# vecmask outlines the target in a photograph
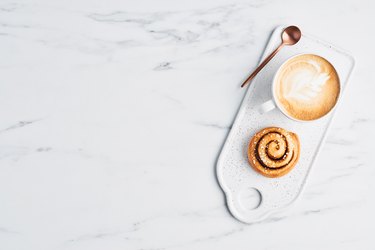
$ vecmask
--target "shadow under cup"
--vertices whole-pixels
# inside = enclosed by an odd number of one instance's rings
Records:
[[[316,120],[325,116],[334,108],[338,100],[340,93],[340,80],[335,68],[328,60],[320,56],[312,54],[300,54],[290,58],[281,65],[274,77],[273,82],[273,98],[275,103],[282,112],[288,117],[294,120],[301,121],[311,121]]]

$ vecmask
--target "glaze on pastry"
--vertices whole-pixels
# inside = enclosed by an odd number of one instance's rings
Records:
[[[300,143],[297,135],[284,129],[276,127],[269,127],[263,129],[254,135],[250,142],[248,149],[248,159],[250,164],[253,168],[255,170],[264,176],[274,178],[283,176],[292,170],[298,161],[300,153]]]

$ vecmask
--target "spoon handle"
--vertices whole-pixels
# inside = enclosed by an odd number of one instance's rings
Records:
[[[255,70],[246,80],[242,83],[241,88],[243,87],[255,77],[261,70],[278,52],[284,45],[284,43],[281,43],[268,57],[264,59],[264,60]]]

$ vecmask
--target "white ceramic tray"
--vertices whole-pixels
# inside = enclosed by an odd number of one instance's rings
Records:
[[[284,116],[278,109],[262,114],[258,112],[259,105],[271,98],[271,86],[272,78],[277,69],[285,60],[294,55],[302,53],[310,53],[319,55],[329,60],[335,67],[340,78],[342,90],[338,102],[340,103],[346,84],[354,66],[354,58],[347,53],[329,44],[308,35],[303,34],[302,38],[296,45],[284,47],[258,75],[252,82],[241,105],[234,123],[225,143],[217,162],[217,172],[218,180],[226,196],[227,203],[230,211],[234,217],[243,222],[250,223],[262,220],[270,214],[284,208],[293,203],[300,194],[306,183],[307,178],[324,140],[329,126],[334,115],[334,111],[327,116],[316,121],[304,123],[292,121]],[[262,128],[271,126],[281,127],[298,134],[301,144],[301,152],[299,161],[291,172],[281,178],[267,178],[257,173],[250,167],[247,157],[247,149],[249,141],[254,134]],[[264,52],[262,59],[276,48],[281,41],[281,33],[284,27],[278,27],[274,31]]]

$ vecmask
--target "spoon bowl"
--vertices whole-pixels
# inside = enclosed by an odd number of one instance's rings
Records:
[[[286,45],[293,45],[297,43],[300,39],[302,34],[299,28],[295,26],[290,26],[285,29],[284,30],[282,34],[282,42]]]

